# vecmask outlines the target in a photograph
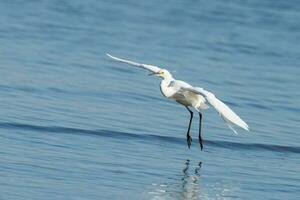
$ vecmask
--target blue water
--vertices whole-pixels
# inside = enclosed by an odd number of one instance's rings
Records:
[[[239,0],[223,1],[219,0],[205,1],[148,1],[46,0],[42,1],[28,0],[1,0],[0,5],[0,159],[0,199],[154,199],[297,199],[300,195],[300,89],[300,1],[259,0],[243,1]],[[107,52],[117,56],[164,67],[170,70],[175,77],[214,92],[221,99],[240,115],[250,126],[251,132],[240,130],[238,136],[232,133],[212,108],[203,112],[203,124],[204,150],[200,151],[197,136],[198,120],[196,116],[191,131],[193,139],[191,150],[187,148],[185,136],[190,114],[181,106],[162,97],[159,90],[159,78],[146,76],[147,72],[111,61],[105,56]]]

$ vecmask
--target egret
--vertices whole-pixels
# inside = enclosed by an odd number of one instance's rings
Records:
[[[192,122],[193,116],[193,111],[190,109],[193,108],[198,112],[199,118],[199,133],[198,137],[201,150],[203,149],[203,140],[201,136],[202,118],[202,113],[199,111],[202,109],[207,109],[210,105],[215,108],[221,117],[232,131],[237,135],[237,131],[234,129],[234,125],[242,128],[249,131],[248,125],[232,110],[224,103],[220,100],[211,92],[199,87],[194,87],[187,83],[183,81],[174,79],[170,72],[157,66],[139,63],[124,59],[118,58],[109,54],[105,54],[109,57],[114,60],[131,65],[136,67],[145,69],[151,72],[149,75],[154,75],[161,78],[160,89],[162,94],[167,98],[174,100],[178,103],[182,105],[187,109],[190,114],[190,118],[188,127],[186,135],[188,148],[190,148],[192,141],[190,134],[190,130]]]

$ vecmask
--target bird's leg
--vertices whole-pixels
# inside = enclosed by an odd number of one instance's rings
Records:
[[[187,109],[190,113],[190,118],[187,134],[187,140],[188,148],[190,148],[192,140],[192,139],[189,133],[190,131],[190,129],[193,117],[193,112],[187,107],[186,106]]]
[[[199,115],[199,141],[201,149],[202,151],[203,147],[203,141],[201,135],[202,120],[202,114],[199,112],[198,111]]]

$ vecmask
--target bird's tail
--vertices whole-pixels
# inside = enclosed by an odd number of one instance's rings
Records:
[[[218,111],[220,115],[232,131],[237,134],[238,133],[234,130],[233,125],[236,125],[248,131],[249,131],[249,126],[232,110],[224,103],[216,97],[215,96],[215,95],[208,91],[207,91],[202,88],[197,88],[197,90],[201,90],[201,93],[203,93],[210,104]]]

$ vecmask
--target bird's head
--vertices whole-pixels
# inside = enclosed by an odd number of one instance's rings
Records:
[[[173,78],[169,71],[165,69],[162,69],[157,72],[155,72],[148,75],[154,75],[160,77],[164,79],[173,79]]]

